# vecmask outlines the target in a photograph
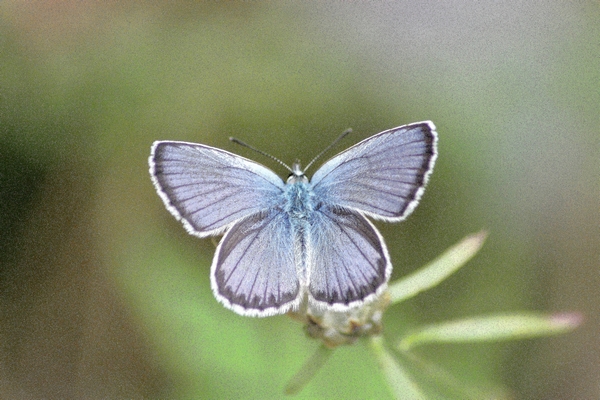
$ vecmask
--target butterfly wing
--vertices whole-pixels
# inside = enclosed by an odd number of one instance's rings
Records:
[[[310,251],[308,256],[309,268],[308,288],[310,296],[319,305],[341,311],[370,300],[382,291],[391,273],[391,265],[387,249],[378,231],[363,215],[349,210],[324,206],[314,213],[309,236],[309,247]]]
[[[241,315],[254,316],[266,316],[284,313],[297,307],[302,297],[299,295],[301,287],[296,270],[295,249],[295,236],[288,215],[276,209],[252,215],[235,223],[223,237],[217,249],[211,269],[211,284],[216,298],[227,307]]]
[[[366,139],[329,160],[315,173],[311,181],[314,192],[323,203],[356,210],[371,217],[390,221],[400,221],[410,214],[416,206],[423,192],[437,155],[437,137],[434,124],[428,121],[398,127],[380,133]]]
[[[223,150],[199,144],[171,141],[158,141],[153,144],[149,160],[151,177],[158,193],[163,200],[167,208],[177,219],[181,220],[189,233],[201,237],[220,234],[235,222],[245,217],[268,209],[280,199],[285,184],[274,172],[259,164]]]

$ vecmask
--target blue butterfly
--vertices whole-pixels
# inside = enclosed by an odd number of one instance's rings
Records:
[[[392,222],[401,221],[411,213],[419,202],[437,157],[437,136],[433,122],[426,121],[393,128],[369,137],[332,158],[317,170],[310,181],[298,163],[294,163],[286,183],[268,168],[250,160],[220,149],[200,144],[172,141],[156,141],[152,146],[149,162],[152,181],[167,208],[184,226],[190,234],[200,237],[222,235],[211,266],[211,286],[217,300],[236,313],[247,316],[269,316],[298,310],[303,303],[322,310],[344,311],[374,300],[386,287],[392,268],[388,251],[381,235],[367,217]]]

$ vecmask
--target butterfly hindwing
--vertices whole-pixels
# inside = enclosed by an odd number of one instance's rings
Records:
[[[221,233],[234,222],[245,217],[270,208],[280,197],[284,187],[283,181],[273,172],[266,167],[237,155],[212,147],[193,143],[169,141],[160,141],[153,144],[150,159],[150,172],[156,188],[169,211],[177,218],[183,221],[185,228],[192,234],[202,237]]]
[[[383,290],[391,272],[391,265],[387,250],[381,236],[374,226],[364,216],[352,211],[336,208],[323,207],[314,213],[309,238],[308,269],[308,289],[310,297],[322,306],[343,310],[370,299]]]
[[[416,207],[432,169],[437,153],[437,136],[432,122],[421,122],[395,128],[382,132],[364,140],[329,160],[315,173],[311,181],[315,195],[328,204],[354,209],[372,217],[389,221],[401,221]]]
[[[273,210],[252,215],[234,224],[223,237],[217,249],[211,269],[211,282],[214,294],[224,305],[242,315],[257,316],[265,316],[283,313],[297,306],[300,301],[300,283],[296,269],[294,234],[287,214]]]

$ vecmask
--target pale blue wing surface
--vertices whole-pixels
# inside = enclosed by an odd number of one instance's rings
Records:
[[[181,220],[188,231],[192,234],[202,237],[221,233],[234,222],[249,215],[268,209],[281,198],[284,186],[283,181],[274,172],[259,164],[223,150],[199,144],[171,141],[160,141],[154,143],[149,161],[151,174],[155,187],[169,210],[176,218]]]
[[[432,170],[437,154],[437,135],[433,123],[428,121],[398,127],[382,132],[364,140],[329,160],[315,173],[311,181],[315,195],[324,203],[357,210],[372,217],[392,221],[399,221],[405,218],[417,205]]]
[[[283,313],[298,306],[301,299],[300,292],[300,282],[296,271],[295,246],[295,239],[289,217],[278,208],[250,216],[234,224],[223,237],[217,249],[211,269],[211,284],[216,298],[227,307],[242,315],[255,316],[266,316]]]
[[[314,213],[314,217],[310,222],[308,265],[308,289],[310,298],[327,308],[341,311],[370,300],[383,291],[391,273],[391,265],[387,249],[380,234],[372,224],[361,214],[339,208],[331,208],[324,206]]]

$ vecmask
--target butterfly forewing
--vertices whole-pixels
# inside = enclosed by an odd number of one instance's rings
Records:
[[[216,297],[226,306],[243,315],[264,316],[282,313],[298,305],[300,298],[300,284],[296,269],[295,250],[295,242],[289,218],[278,210],[255,214],[236,223],[226,233],[218,246],[211,270],[211,283]]]
[[[323,207],[314,214],[309,235],[309,295],[318,303],[342,310],[367,300],[383,290],[391,272],[391,265],[385,244],[375,227],[363,216],[358,213],[336,208]]]
[[[392,221],[402,220],[414,209],[420,198],[435,161],[437,137],[433,123],[429,122],[423,122],[403,126],[385,131],[366,139],[331,159],[315,172],[312,181],[314,193],[326,203],[358,210],[372,217]]]
[[[189,232],[198,236],[206,236],[220,233],[237,220],[270,208],[280,197],[285,183],[273,172],[259,164],[225,151],[204,145],[184,142],[162,141],[154,143],[150,159],[150,172],[157,190],[167,207],[177,218],[181,219]]]

